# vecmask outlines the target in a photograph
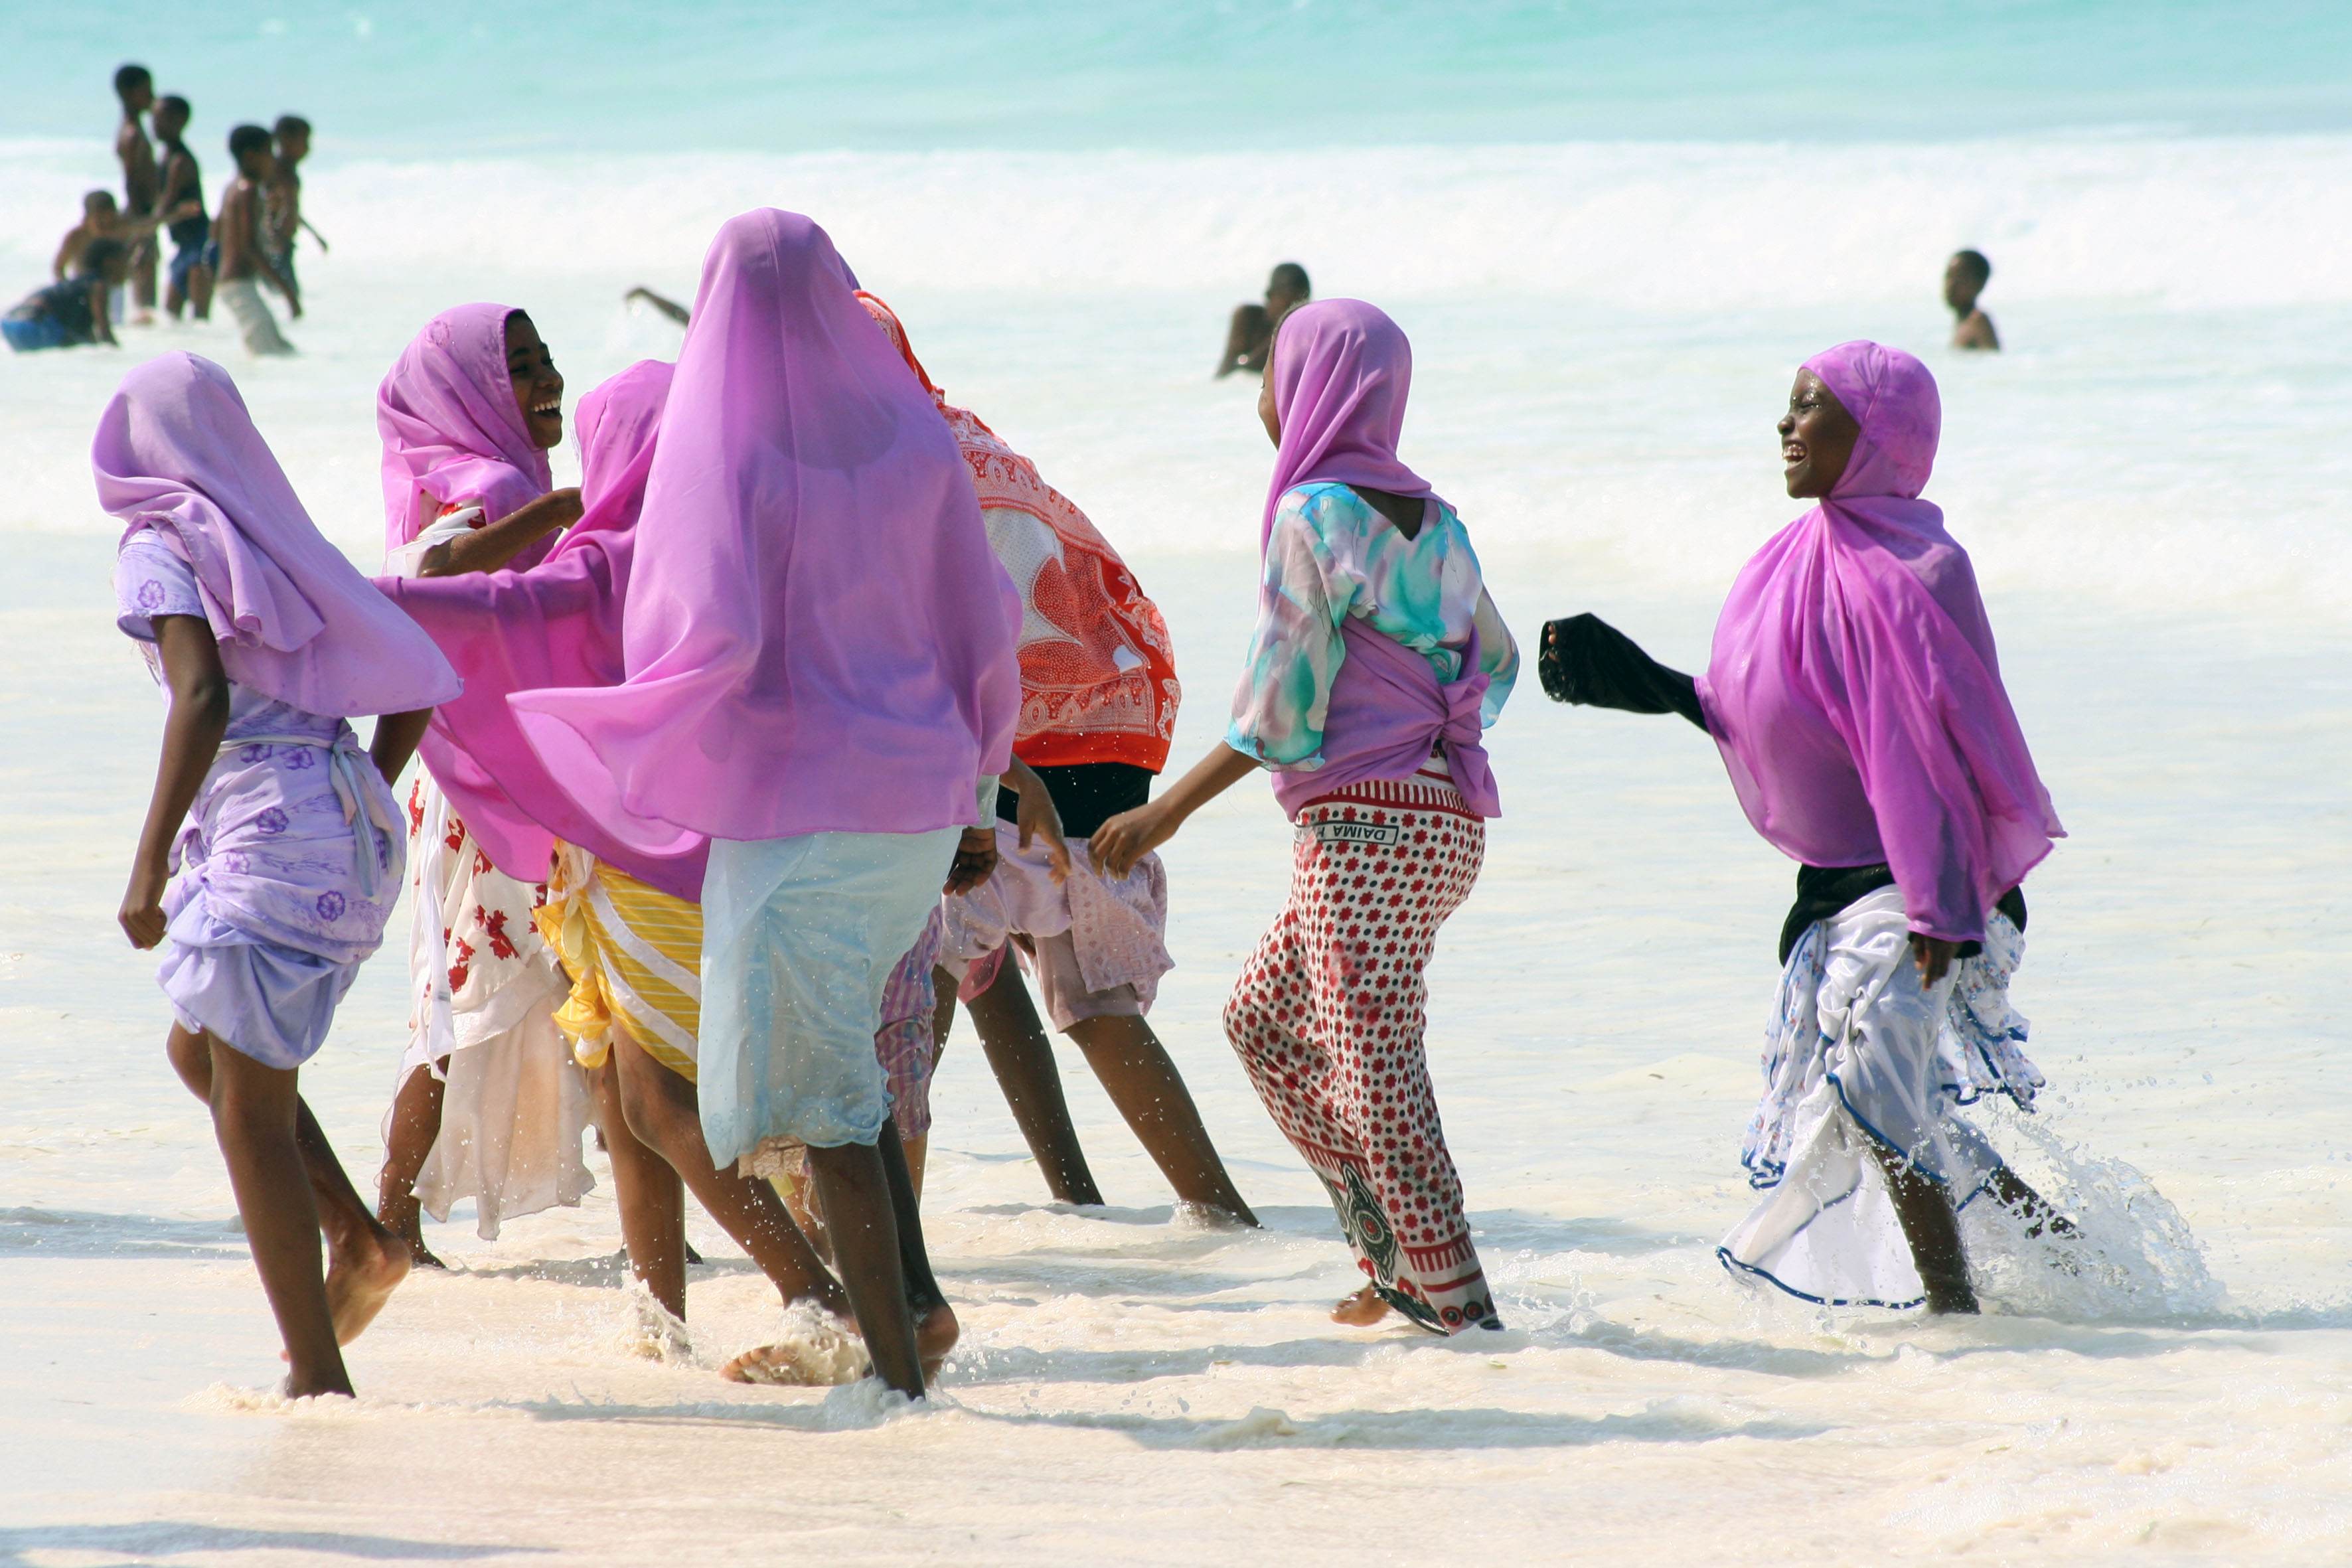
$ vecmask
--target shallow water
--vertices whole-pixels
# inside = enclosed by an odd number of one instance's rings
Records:
[[[2312,136],[1873,143],[1838,160],[1839,243],[1822,246],[1784,146],[1673,144],[1335,153],[731,155],[671,177],[656,160],[320,163],[310,206],[339,250],[304,259],[313,298],[294,363],[248,365],[217,326],[152,329],[122,352],[0,359],[0,718],[18,742],[0,766],[0,1564],[527,1559],[675,1564],[792,1545],[840,1562],[1408,1561],[1450,1552],[1595,1560],[2336,1561],[2350,1544],[2352,1024],[2336,984],[2352,852],[2351,288],[2336,265],[2352,138]],[[1322,1312],[1353,1280],[1319,1192],[1254,1101],[1216,1029],[1225,985],[1281,898],[1288,832],[1262,790],[1237,789],[1170,847],[1174,971],[1155,1016],[1267,1232],[1209,1232],[1184,1221],[1073,1052],[1063,1065],[1108,1210],[1052,1207],[965,1027],[943,1063],[926,1222],[967,1332],[931,1414],[895,1416],[862,1391],[741,1390],[710,1369],[777,1326],[765,1286],[698,1214],[688,1355],[644,1359],[608,1191],[479,1243],[465,1207],[431,1241],[458,1269],[407,1285],[352,1355],[365,1399],[346,1408],[274,1407],[275,1344],[205,1120],[161,1061],[165,1008],[110,920],[154,761],[156,699],[107,610],[111,531],[92,509],[84,454],[97,408],[132,357],[178,345],[224,358],[323,527],[362,562],[381,539],[369,396],[394,351],[433,309],[483,296],[529,305],[580,391],[678,336],[616,299],[638,280],[686,294],[712,223],[757,199],[805,204],[906,318],[929,369],[1089,509],[1168,613],[1188,683],[1177,765],[1210,742],[1244,632],[1266,456],[1246,384],[1206,380],[1223,310],[1294,245],[1325,288],[1388,302],[1415,338],[1419,384],[1407,449],[1469,517],[1500,605],[1525,640],[1547,616],[1596,609],[1674,664],[1696,664],[1731,571],[1787,515],[1768,427],[1804,353],[1864,332],[1924,349],[1944,384],[1948,436],[1933,491],[1979,563],[2011,692],[2071,837],[2033,878],[2032,937],[2016,994],[2052,1086],[2036,1118],[1988,1114],[1990,1135],[2087,1226],[2069,1263],[1978,1235],[1990,1314],[1972,1323],[1820,1310],[1734,1288],[1711,1249],[1748,1200],[1738,1164],[1790,869],[1745,826],[1706,741],[1676,721],[1557,709],[1528,681],[1491,738],[1506,802],[1477,894],[1449,927],[1431,977],[1436,1085],[1508,1331],[1456,1341],[1334,1329]],[[363,1186],[405,1027],[396,956],[366,969],[305,1085]],[[0,257],[35,271],[101,145],[0,147]],[[2012,352],[1984,361],[1946,355],[1931,284],[1945,248],[2000,239],[1993,305]],[[1337,231],[1322,215],[1377,199],[1387,226]]]

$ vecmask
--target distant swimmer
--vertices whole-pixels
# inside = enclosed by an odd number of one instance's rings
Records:
[[[625,303],[642,300],[682,327],[689,324],[690,313],[688,308],[643,286],[639,286],[630,290],[625,297]]]
[[[1273,268],[1263,305],[1246,304],[1235,308],[1216,375],[1220,379],[1240,369],[1255,374],[1263,372],[1276,328],[1287,313],[1312,298],[1308,276],[1300,265],[1288,261]]]
[[[330,249],[324,238],[301,216],[299,165],[310,151],[311,126],[302,116],[282,115],[274,126],[274,170],[263,186],[261,250],[274,274],[273,287],[281,282],[288,289],[296,287],[293,252],[299,230],[308,228],[324,254]]]
[[[111,290],[121,286],[129,274],[130,250],[120,239],[101,238],[89,241],[78,254],[76,276],[52,283],[34,292],[0,317],[0,331],[12,350],[19,353],[96,343],[116,344],[109,321],[108,299]]]
[[[113,81],[123,110],[115,141],[115,152],[124,172],[123,214],[133,221],[153,215],[160,194],[160,177],[153,149],[141,119],[155,105],[152,77],[146,67],[128,63],[119,69]],[[152,232],[135,245],[131,258],[131,287],[137,324],[149,324],[156,298],[156,247]]]
[[[263,219],[266,186],[276,170],[270,132],[257,125],[236,126],[227,142],[238,175],[226,188],[219,214],[216,261],[219,296],[235,320],[247,353],[257,356],[290,355],[294,349],[282,336],[257,285],[267,279],[286,297],[290,314],[298,320],[303,312],[298,289],[291,277],[279,274],[267,252]]]
[[[165,225],[176,249],[169,266],[164,307],[176,321],[184,308],[192,307],[195,320],[208,321],[215,273],[209,257],[210,221],[204,198],[200,167],[182,139],[193,113],[186,99],[170,94],[157,102],[152,118],[155,135],[164,151],[156,215]]]
[[[1944,299],[1955,314],[1957,323],[1950,345],[1956,348],[1998,352],[2000,347],[1992,320],[1978,305],[1978,300],[1990,278],[1992,267],[1984,254],[1970,248],[1956,252],[1948,261],[1944,280]]]

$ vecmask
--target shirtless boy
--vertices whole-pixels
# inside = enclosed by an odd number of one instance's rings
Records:
[[[1220,379],[1238,370],[1257,374],[1263,371],[1273,342],[1275,331],[1286,313],[1312,297],[1307,274],[1298,263],[1286,262],[1272,269],[1263,305],[1246,304],[1235,308],[1216,376]]]
[[[1965,249],[1956,252],[1948,261],[1944,280],[1944,300],[1956,316],[1956,328],[1950,343],[1953,348],[1998,352],[2000,346],[1991,319],[1977,305],[1980,294],[1990,279],[1991,268],[1989,259],[1978,250]]]
[[[111,192],[101,189],[85,193],[82,219],[64,236],[53,262],[53,277],[60,281],[76,275],[85,249],[97,239],[110,239],[123,242],[126,251],[132,249],[134,241],[147,239],[155,226],[153,219],[125,220]]]
[[[267,279],[286,297],[291,315],[298,319],[303,314],[299,290],[291,277],[280,273],[265,250],[262,221],[265,188],[275,169],[271,133],[257,125],[240,125],[232,131],[227,144],[239,172],[225,192],[218,217],[218,295],[236,321],[247,352],[257,356],[289,354],[295,352],[279,332],[257,284]]]
[[[300,182],[298,167],[310,150],[310,125],[305,119],[291,114],[279,117],[275,126],[274,171],[264,186],[263,250],[277,278],[290,285],[295,282],[293,251],[299,228],[309,226],[300,215]]]
[[[182,140],[193,111],[185,99],[169,94],[156,103],[152,118],[156,138],[164,151],[157,213],[176,249],[169,264],[164,304],[167,311],[177,321],[184,306],[192,306],[195,320],[208,321],[215,275],[206,258],[210,225],[205,204],[199,164]]]
[[[115,142],[115,153],[124,170],[124,215],[134,221],[153,216],[160,195],[160,177],[152,145],[141,121],[155,103],[151,74],[145,67],[128,63],[117,71],[113,83],[123,110]],[[156,247],[151,232],[133,247],[131,273],[136,323],[150,324],[156,298]]]

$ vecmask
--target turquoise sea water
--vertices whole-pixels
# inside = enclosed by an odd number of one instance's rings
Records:
[[[165,5],[104,0],[57,6],[11,0],[0,14],[8,89],[0,95],[0,137],[88,135],[109,121],[110,71],[134,58],[195,103],[206,142],[235,121],[299,110],[331,129],[332,151],[379,156],[474,151],[920,149],[952,146],[1187,151],[1364,144],[1610,139],[1936,140],[2119,126],[2177,133],[2311,132],[2352,126],[2352,6],[2323,0],[2130,4],[2116,0],[1880,0],[1807,10],[1725,0],[1530,4],[1489,0],[1045,0],[1016,5],[889,0],[854,6],[718,2],[692,7],[576,2]]]

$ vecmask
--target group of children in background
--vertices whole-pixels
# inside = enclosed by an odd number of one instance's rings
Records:
[[[676,363],[636,363],[578,400],[582,486],[555,489],[545,454],[564,438],[564,379],[527,311],[466,304],[426,322],[379,389],[386,573],[368,581],[317,532],[220,366],[182,353],[134,370],[103,416],[93,454],[101,503],[126,525],[115,578],[120,627],[143,646],[168,701],[163,763],[120,920],[136,945],[162,948],[173,1063],[211,1111],[299,1395],[351,1392],[341,1352],[426,1251],[417,1215],[474,1197],[482,1230],[584,1192],[583,1131],[601,1131],[630,1262],[667,1333],[684,1331],[688,1191],[777,1287],[788,1331],[726,1363],[740,1381],[823,1384],[866,1372],[919,1398],[960,1331],[925,1250],[919,1201],[937,1055],[961,999],[1055,1198],[1098,1204],[1035,1005],[1076,1044],[1183,1204],[1215,1223],[1256,1226],[1147,1015],[1166,970],[1170,887],[1157,851],[1204,802],[1261,770],[1295,827],[1288,899],[1239,975],[1223,1021],[1243,1071],[1328,1197],[1363,1280],[1332,1318],[1453,1332],[1500,1325],[1427,1073],[1424,972],[1440,926],[1473,890],[1500,795],[1484,745],[1521,667],[1461,517],[1400,455],[1412,353],[1397,323],[1366,302],[1287,295],[1230,350],[1263,363],[1259,415],[1276,453],[1262,516],[1257,617],[1222,742],[1157,797],[1181,693],[1167,626],[1110,542],[1012,445],[930,380],[905,328],[806,216],[765,208],[730,220],[710,247]],[[2040,1228],[2067,1228],[1953,1112],[1977,1092],[2039,1087],[2004,994],[2022,946],[2021,879],[2059,831],[2009,706],[1967,557],[1922,500],[1940,421],[1932,377],[1908,354],[1853,343],[1807,363],[1780,426],[1790,495],[1821,499],[1751,561],[1726,611],[1706,679],[1677,675],[1589,616],[1546,627],[1544,684],[1561,700],[1684,714],[1715,736],[1759,831],[1803,864],[1748,1168],[1768,1196],[1725,1246],[1726,1265],[1811,1299],[1974,1310],[1953,1216],[1981,1190]],[[377,1205],[361,1200],[296,1087],[404,885],[412,890],[410,1047],[398,1066]],[[404,812],[390,788],[413,753],[424,763]]]
[[[231,129],[226,145],[236,173],[226,186],[216,215],[206,206],[200,163],[183,139],[194,111],[183,96],[156,96],[148,68],[133,64],[118,70],[114,86],[123,111],[114,147],[123,172],[123,200],[102,189],[86,194],[82,219],[64,236],[53,263],[53,279],[0,316],[0,332],[16,352],[115,342],[115,323],[152,324],[161,262],[164,308],[175,321],[186,314],[207,321],[215,298],[228,310],[248,354],[271,355],[292,353],[260,291],[265,285],[280,295],[293,318],[303,314],[293,256],[300,231],[312,228],[301,216],[299,164],[310,152],[310,126],[302,117],[284,114],[271,130],[246,123]],[[159,228],[173,247],[166,263],[156,236]]]

